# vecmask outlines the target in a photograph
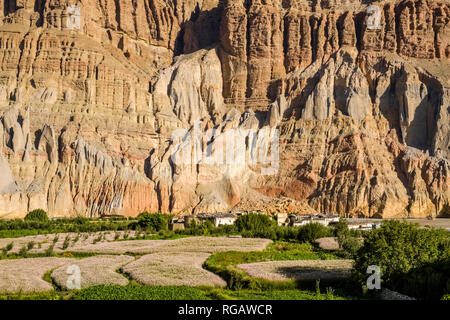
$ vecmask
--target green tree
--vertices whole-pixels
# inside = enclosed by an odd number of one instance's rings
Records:
[[[246,236],[251,237],[258,237],[271,238],[276,235],[274,228],[276,226],[276,222],[271,219],[268,215],[252,213],[239,216],[235,223],[236,226],[239,232]]]
[[[139,214],[137,218],[138,218],[138,225],[142,228],[148,230],[159,232],[159,231],[164,230],[162,231],[168,230],[168,225],[170,217],[170,216],[165,215],[160,213],[152,213],[144,212],[140,214]]]
[[[77,216],[73,221],[75,224],[84,225],[82,224],[87,224],[89,223],[89,219],[85,217],[81,216]]]
[[[347,220],[344,218],[340,218],[338,223],[335,224],[334,229],[334,233],[335,237],[337,237],[340,247],[343,247],[343,244],[348,237],[350,237],[350,229],[349,231]]]
[[[376,265],[380,267],[382,280],[390,288],[406,294],[425,295],[431,292],[442,295],[447,290],[449,276],[450,240],[450,233],[442,229],[426,228],[420,229],[418,225],[399,221],[385,221],[379,229],[373,230],[364,235],[364,246],[355,254],[355,267],[356,275],[363,285],[366,279],[366,271],[369,266]]]
[[[362,246],[363,245],[361,241],[357,238],[352,236],[351,236],[344,238],[344,240],[340,244],[342,248],[353,256],[355,255]]]
[[[300,227],[299,226],[297,238],[301,242],[313,242],[318,239],[321,238],[325,237],[332,236],[332,233],[330,229],[323,225],[319,223],[309,223],[305,225]]]
[[[338,223],[335,224],[334,229],[334,235],[337,239],[339,246],[352,255],[355,255],[358,250],[362,247],[362,243],[359,238],[359,235],[354,236],[351,231],[348,227],[348,221],[344,218],[340,218]]]
[[[28,213],[24,219],[26,221],[34,221],[45,222],[49,220],[47,213],[42,209],[37,209]]]

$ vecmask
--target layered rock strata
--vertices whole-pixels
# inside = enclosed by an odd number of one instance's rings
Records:
[[[169,0],[144,1],[106,0],[76,1],[15,0],[0,2],[0,217],[20,217],[30,210],[41,207],[54,216],[98,216],[110,214],[135,215],[144,210],[180,213],[225,211],[236,209],[261,209],[267,212],[332,212],[350,216],[399,217],[419,217],[450,214],[450,111],[449,106],[450,2],[442,0],[367,1],[301,0]],[[260,149],[267,142],[273,142],[265,154]],[[238,151],[229,159],[229,146]]]

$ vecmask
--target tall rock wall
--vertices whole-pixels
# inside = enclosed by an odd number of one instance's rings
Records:
[[[358,0],[352,1],[315,1],[297,0],[245,1],[226,0],[224,4],[224,10],[221,29],[221,45],[227,54],[221,59],[225,69],[235,58],[241,63],[245,63],[248,70],[246,75],[247,81],[233,90],[225,91],[225,97],[231,103],[263,108],[267,108],[267,100],[273,100],[282,88],[281,78],[286,74],[297,69],[303,70],[316,60],[322,62],[343,47],[354,47],[361,51],[379,52],[384,50],[405,57],[428,59],[439,58],[448,59],[450,55],[448,20],[448,1],[407,0],[403,1],[372,1],[377,10],[375,22],[380,23],[378,28],[367,27],[367,5]],[[236,68],[236,75],[229,71],[225,76],[224,83],[232,83],[243,77],[242,68]],[[245,102],[239,98],[245,89],[246,95]]]
[[[449,108],[450,4],[448,0],[386,0],[382,1],[282,0],[81,0],[4,0],[0,5],[0,217],[18,217],[35,208],[44,208],[54,216],[122,214],[135,215],[144,210],[181,213],[238,209],[261,209],[267,212],[335,212],[343,215],[384,217],[450,215],[450,112]],[[278,164],[272,172],[259,163],[219,161],[217,157],[226,156],[230,137],[237,132],[242,136],[234,142],[242,154],[252,155],[253,146],[268,137],[279,144]],[[181,149],[170,137],[177,132],[191,138],[192,149]],[[177,162],[177,157],[191,160]]]

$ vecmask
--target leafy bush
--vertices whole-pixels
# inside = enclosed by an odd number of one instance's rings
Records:
[[[53,244],[49,246],[44,253],[45,256],[48,257],[54,256],[54,248],[55,244]]]
[[[74,300],[206,300],[208,299],[204,293],[200,290],[192,287],[184,286],[144,286],[131,284],[126,286],[111,285],[107,286],[94,286],[79,291],[73,296]]]
[[[14,244],[15,243],[11,242],[7,244],[6,247],[2,248],[2,252],[5,256],[9,251],[11,251],[14,245]]]
[[[82,225],[88,223],[89,223],[89,219],[85,217],[79,216],[77,217],[72,221],[76,224]]]
[[[35,245],[35,242],[33,241],[29,241],[27,244],[27,249],[28,251],[33,249]]]
[[[347,220],[344,218],[340,218],[339,222],[334,225],[333,232],[338,241],[340,248],[342,248],[351,256],[355,255],[358,250],[363,246],[360,240],[360,233],[355,230],[349,230]]]
[[[69,247],[70,243],[70,237],[71,236],[67,235],[63,243],[62,249],[65,250]]]
[[[331,230],[323,225],[318,223],[310,223],[303,226],[299,227],[298,231],[297,238],[300,242],[313,242],[318,239],[321,238],[325,237],[332,236]]]
[[[276,226],[275,229],[276,236],[276,240],[282,241],[286,241],[297,240],[298,236],[298,227],[280,226]]]
[[[216,227],[211,230],[211,234],[214,235],[234,235],[238,234],[238,231],[235,225],[221,225],[223,226]]]
[[[189,227],[181,232],[180,234],[196,236],[206,236],[211,234],[215,228],[212,223],[211,221],[207,220],[197,224],[196,220],[194,220],[190,222]]]
[[[345,250],[353,256],[355,255],[362,246],[363,245],[360,239],[353,237],[349,236],[349,237],[344,238],[340,244],[344,250]]]
[[[346,238],[350,237],[350,229],[349,231],[347,220],[344,218],[340,218],[338,224],[337,222],[334,226],[334,236],[337,237],[338,241],[339,244],[342,249],[343,246],[343,242],[344,242]]]
[[[139,214],[137,218],[138,220],[138,226],[144,229],[158,232],[159,231],[164,230],[168,230],[168,225],[170,217],[171,216],[160,214],[162,213],[156,213],[152,214],[147,212],[142,212],[144,213]]]
[[[19,250],[19,251],[18,255],[24,258],[26,258],[28,255],[28,251],[26,246],[25,246],[23,247]]]
[[[382,280],[385,286],[402,293],[424,299],[438,299],[450,289],[450,234],[447,230],[430,228],[420,229],[418,225],[397,221],[385,221],[380,228],[372,231],[364,235],[364,246],[356,253],[355,264],[356,275],[361,283],[365,283],[367,275],[365,274],[368,266],[375,265],[380,267]]]
[[[272,220],[269,216],[262,214],[258,214],[250,213],[248,214],[242,215],[237,219],[235,223],[236,227],[241,234],[245,237],[254,237],[273,238],[277,236],[274,229],[276,222]]]
[[[38,221],[45,222],[49,220],[47,213],[42,209],[37,209],[28,213],[24,219],[26,221]]]

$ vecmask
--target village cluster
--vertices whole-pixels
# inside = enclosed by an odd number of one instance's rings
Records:
[[[183,230],[189,227],[193,222],[200,224],[209,221],[216,227],[227,225],[233,225],[239,216],[251,213],[248,211],[241,211],[243,212],[215,213],[200,213],[196,215],[177,216],[172,219],[170,226],[172,231]],[[282,226],[286,226],[297,227],[306,225],[310,223],[318,223],[325,226],[329,226],[339,222],[340,217],[338,215],[330,214],[300,214],[278,213],[276,216],[277,225]],[[368,219],[357,219],[357,221],[349,221],[348,225],[349,229],[369,230],[380,227],[381,223],[379,222],[372,222]],[[262,214],[261,210],[255,212]]]

